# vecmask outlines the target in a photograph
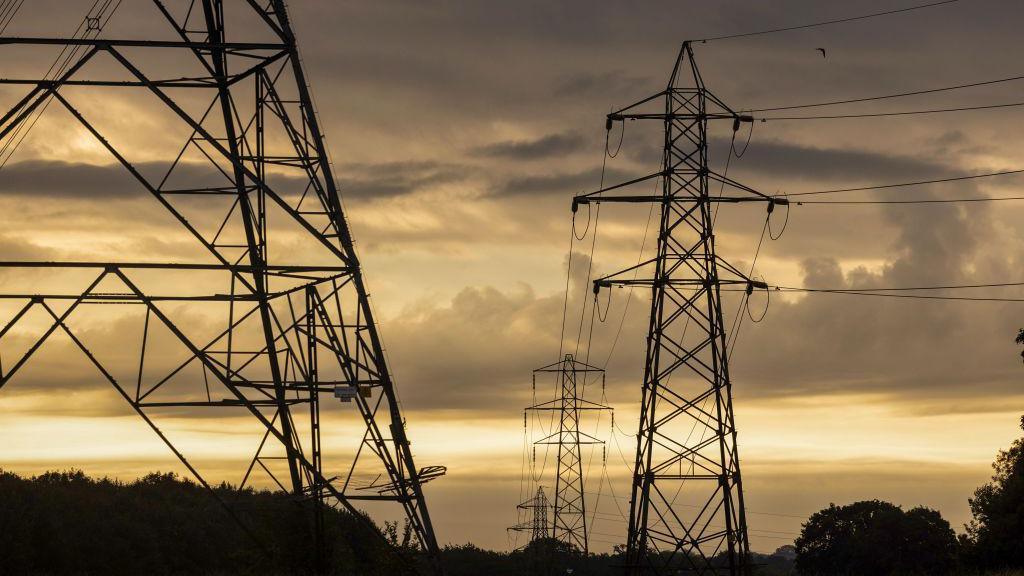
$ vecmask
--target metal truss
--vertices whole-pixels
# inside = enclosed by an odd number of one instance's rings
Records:
[[[538,378],[553,375],[558,381],[560,393],[558,398],[526,408],[526,411],[552,411],[557,413],[558,429],[547,436],[534,442],[534,445],[557,445],[557,465],[555,499],[553,507],[553,520],[550,532],[551,537],[566,543],[585,554],[589,552],[581,446],[586,445],[605,444],[600,440],[580,431],[580,413],[586,411],[612,410],[607,406],[585,400],[578,391],[578,380],[599,380],[604,387],[604,371],[600,369],[574,359],[573,355],[567,353],[563,360],[534,370],[534,388]]]
[[[434,573],[441,573],[438,547],[421,486],[444,473],[444,467],[417,469],[320,128],[284,0],[141,0],[133,3],[166,25],[166,37],[141,40],[99,38],[97,34],[71,38],[0,38],[0,47],[68,46],[74,56],[47,78],[3,79],[2,85],[28,87],[28,92],[0,117],[0,143],[15,137],[51,103],[65,110],[137,182],[140,194],[161,205],[205,255],[188,263],[120,262],[0,262],[5,279],[32,272],[55,282],[59,289],[12,291],[0,294],[0,304],[12,313],[0,330],[5,369],[0,368],[0,389],[11,381],[52,335],[65,335],[203,485],[211,488],[197,467],[156,424],[161,415],[203,410],[224,417],[234,410],[248,415],[259,430],[239,485],[277,485],[311,508],[317,564],[324,571],[323,505],[339,506],[363,518],[361,503],[393,503],[408,522]],[[168,116],[186,138],[155,174],[151,162],[140,164],[84,113],[76,95],[102,96],[127,91],[150,102],[151,110]],[[135,315],[142,333],[123,334],[119,346],[140,351],[131,363],[89,344],[88,330],[75,328],[75,320],[101,305],[116,305],[120,316]],[[324,464],[328,456],[320,440],[323,398],[348,403],[361,425],[342,463]]]
[[[609,130],[615,121],[656,120],[664,123],[663,166],[658,173],[574,198],[573,211],[581,204],[619,202],[657,203],[661,207],[657,255],[649,261],[594,281],[594,291],[615,286],[650,286],[652,298],[627,543],[627,574],[655,574],[744,575],[750,573],[749,552],[722,306],[722,286],[748,290],[767,287],[750,279],[715,253],[714,219],[720,203],[765,202],[770,206],[786,201],[770,198],[710,170],[708,163],[708,120],[730,120],[735,128],[751,118],[737,114],[705,88],[689,42],[683,45],[665,90],[607,116]],[[661,194],[649,195],[607,194],[641,182],[661,178]],[[709,183],[722,185],[723,194],[710,194]],[[649,109],[661,101],[663,110]]]
[[[543,487],[539,486],[535,495],[531,498],[517,505],[517,509],[525,513],[527,519],[507,529],[509,531],[530,533],[530,538],[528,544],[550,537],[551,530],[550,526],[551,504],[546,495]]]

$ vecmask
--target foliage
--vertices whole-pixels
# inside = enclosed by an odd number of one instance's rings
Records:
[[[0,572],[12,574],[155,574],[311,574],[314,564],[310,546],[311,516],[307,509],[283,493],[235,489],[225,484],[214,489],[219,497],[229,503],[237,515],[252,531],[248,536],[204,487],[169,474],[151,474],[131,483],[91,479],[80,471],[52,472],[28,479],[0,471]],[[325,523],[331,565],[338,574],[382,575],[394,573],[399,560],[369,525],[350,514],[327,508]]]
[[[948,522],[936,511],[921,507],[905,511],[890,503],[874,500],[842,506],[831,505],[811,516],[796,541],[797,554],[796,565],[798,573],[807,576],[832,576],[933,575],[948,574],[956,567],[957,553],[956,537]]]
[[[1016,569],[1024,568],[1024,439],[1017,439],[1007,451],[1000,451],[993,465],[995,472],[990,482],[978,488],[969,502],[974,519],[966,526],[967,534],[963,541],[971,565],[981,568]],[[1024,429],[1024,417],[1020,423]]]

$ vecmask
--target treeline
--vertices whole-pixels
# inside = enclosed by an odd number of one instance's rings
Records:
[[[621,576],[624,572],[625,555],[621,552],[584,555],[553,539],[542,539],[531,543],[522,549],[507,553],[484,550],[470,544],[462,546],[448,546],[442,551],[447,576],[560,576],[567,574],[594,576]],[[753,553],[751,561],[754,566],[753,574],[757,576],[787,576],[793,573],[793,562],[786,558]],[[676,562],[682,575],[691,572],[684,569],[689,565],[677,555]],[[723,567],[728,566],[723,556],[714,560]]]
[[[794,546],[783,546],[773,555],[752,554],[753,573],[759,576],[934,576],[970,575],[1024,576],[1024,439],[1017,439],[1008,450],[999,453],[993,465],[994,471],[991,481],[978,488],[968,501],[974,518],[959,536],[938,511],[919,506],[906,510],[894,504],[877,500],[857,502],[842,506],[832,505],[812,515],[804,524]],[[477,574],[551,576],[568,573],[600,576],[620,574],[624,560],[620,554],[579,555],[555,540],[545,539],[513,553],[500,553],[483,550],[471,545],[445,548],[445,560],[450,576],[469,576]],[[673,566],[685,574],[686,558],[676,558]]]
[[[833,505],[812,515],[804,525],[795,543],[796,569],[801,576],[921,575],[936,576],[955,574],[1024,574],[1024,439],[1017,439],[1007,451],[1000,451],[993,465],[994,472],[991,481],[978,488],[968,500],[973,518],[959,537],[938,511],[917,507],[906,511],[891,503],[874,500],[839,506]]]
[[[153,575],[188,574],[276,575],[316,573],[309,508],[283,492],[244,490],[225,485],[214,488],[217,497],[230,505],[231,513],[203,487],[170,474],[152,474],[130,483],[91,478],[77,471],[26,478],[0,471],[0,574]],[[756,576],[938,576],[958,574],[1024,574],[1024,442],[1022,438],[997,456],[992,481],[978,488],[969,501],[974,518],[959,537],[937,511],[919,507],[907,510],[878,500],[828,507],[809,517],[793,546],[784,546],[772,555],[753,554]],[[445,547],[441,554],[448,576],[540,576],[570,574],[594,576],[620,575],[624,561],[621,553],[583,555],[554,539],[542,539],[514,552],[487,551],[470,544]],[[368,518],[326,508],[325,527],[330,574],[377,576],[403,575],[412,551],[409,532],[392,523],[378,529]],[[681,569],[686,558],[677,558]]]
[[[181,574],[313,574],[316,565],[310,547],[311,514],[284,493],[236,489],[225,485],[214,488],[219,497],[230,503],[232,511],[250,530],[246,531],[204,487],[171,474],[151,474],[130,483],[90,478],[80,471],[52,472],[28,479],[0,471],[0,574],[160,575]],[[393,547],[383,542],[373,527],[349,514],[327,508],[325,521],[331,574],[383,576],[398,573],[398,559]]]

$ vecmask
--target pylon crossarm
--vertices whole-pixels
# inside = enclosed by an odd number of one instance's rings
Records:
[[[397,481],[389,481],[381,482],[378,477],[371,484],[355,488],[355,490],[368,491],[376,491],[380,494],[391,494],[400,495],[404,489]],[[408,483],[415,483],[422,485],[445,475],[447,471],[446,466],[429,466],[421,469],[417,475],[413,478],[405,480]],[[348,498],[357,498],[359,496],[349,495]]]
[[[733,188],[753,194],[755,198],[731,198],[719,196],[712,196],[708,198],[709,201],[730,202],[764,201],[779,205],[788,205],[789,201],[785,198],[777,198],[763,193],[716,172],[708,169],[707,174],[709,179]]]
[[[537,373],[553,373],[570,372],[574,373],[591,372],[605,372],[602,368],[597,367],[575,359],[570,353],[567,358],[536,369],[532,372]]]
[[[634,110],[644,105],[670,95],[687,95],[691,96],[698,93],[694,88],[682,88],[674,87],[654,94],[632,104],[609,113],[607,117],[609,122],[628,120],[671,120],[689,118],[702,118],[710,120],[721,119],[739,120],[746,122],[754,121],[752,117],[738,114],[722,101],[706,90],[703,91],[706,98],[710,100],[721,108],[721,112],[702,115],[686,114],[667,114],[663,112],[635,112]]]
[[[551,434],[539,440],[534,442],[534,444],[541,445],[556,445],[567,442],[577,443],[581,445],[588,444],[604,444],[604,441],[583,432],[573,432],[572,437],[567,439],[568,434],[560,431]],[[577,442],[576,435],[581,439]]]
[[[694,171],[677,169],[669,171],[661,171],[580,195],[574,197],[572,203],[573,212],[577,211],[579,205],[607,203],[730,203],[767,202],[777,205],[789,205],[787,198],[780,198],[768,195],[711,170],[704,172],[708,179],[753,195],[754,196],[694,195],[685,188],[679,189],[676,194],[617,195],[609,196],[603,195],[609,192],[668,175],[674,176],[687,175],[696,178],[702,174]]]
[[[619,120],[630,111],[645,104],[656,100],[666,95],[666,91],[662,91],[642,99],[629,105],[609,113],[607,116],[609,120]]]
[[[595,288],[618,286],[628,287],[633,286],[669,286],[679,288],[704,289],[710,286],[750,286],[754,288],[767,289],[767,284],[763,281],[739,279],[721,279],[714,282],[710,282],[680,279],[649,278],[623,279],[608,278],[594,281]]]
[[[595,294],[601,288],[609,288],[615,286],[663,286],[698,290],[705,289],[715,286],[742,286],[752,289],[767,289],[768,285],[764,281],[751,279],[744,273],[720,256],[715,255],[713,261],[732,277],[722,278],[721,274],[716,278],[673,277],[665,273],[660,277],[636,277],[638,271],[657,265],[659,261],[667,262],[670,267],[674,263],[690,265],[694,259],[686,254],[677,256],[668,255],[652,258],[609,275],[593,280]],[[634,277],[630,277],[631,272]]]
[[[118,39],[96,38],[60,38],[38,37],[0,37],[0,45],[44,45],[110,47],[155,48],[184,48],[200,50],[223,50],[229,54],[245,56],[247,52],[262,51],[287,50],[289,45],[283,43],[251,42],[202,42],[159,40]]]
[[[576,404],[573,409],[582,411],[585,410],[613,410],[608,406],[577,398],[575,400]],[[561,410],[561,400],[554,400],[529,407],[524,410],[532,411],[557,411]]]

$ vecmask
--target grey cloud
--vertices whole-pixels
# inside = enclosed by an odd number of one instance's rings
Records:
[[[411,161],[409,162],[391,162],[368,164],[344,164],[339,167],[339,187],[343,197],[364,200],[388,198],[416,193],[433,186],[455,183],[465,180],[472,174],[473,170],[466,166],[430,161]]]
[[[1014,393],[1015,371],[1019,369],[1012,339],[1017,323],[1013,303],[938,302],[838,295],[809,295],[797,303],[772,303],[766,323],[753,330],[739,354],[737,372],[750,374],[749,380],[764,393],[775,394],[846,392],[887,394],[895,398],[940,401],[932,403],[935,411],[956,411],[957,398],[982,398]],[[891,249],[894,257],[879,271],[860,267],[844,272],[833,258],[803,261],[804,285],[819,288],[866,288],[983,283],[1014,277],[1005,255],[982,249],[985,245],[1001,245],[988,227],[987,211],[946,206],[931,206],[917,211],[890,209],[885,216],[901,231]],[[1011,289],[986,294],[1020,298],[1020,290]],[[955,294],[977,296],[979,292]]]
[[[14,237],[7,235],[0,235],[0,260],[14,261],[41,260],[52,257],[54,253],[51,249],[44,247],[22,238]]]
[[[938,178],[961,173],[969,169],[951,169],[945,158],[921,157],[899,153],[889,153],[862,148],[813,146],[776,139],[763,139],[755,132],[748,148],[741,158],[732,157],[729,163],[729,175],[755,187],[781,179],[814,182],[861,182],[882,183],[911,180],[921,178]],[[649,165],[661,162],[662,148],[656,137],[636,136],[631,124],[622,150],[630,159]],[[709,159],[720,172],[731,149],[729,138],[715,137],[709,144]],[[745,138],[741,135],[737,137],[736,147],[742,152]],[[947,146],[951,139],[943,137],[942,143]]]
[[[492,196],[511,197],[527,197],[562,194],[566,197],[575,194],[595,191],[600,187],[601,179],[601,169],[587,169],[579,172],[567,172],[542,175],[516,177],[507,179]],[[605,170],[604,180],[606,185],[638,177],[639,173],[610,168]]]
[[[0,180],[0,195],[30,197],[38,199],[70,199],[93,200],[149,198],[151,193],[121,164],[98,165],[50,160],[30,160],[7,165]],[[216,185],[223,186],[230,181],[211,164],[178,163],[164,188],[186,188]],[[158,185],[168,173],[171,164],[164,162],[141,162],[133,165],[152,185]]]
[[[3,177],[0,181],[0,194],[12,196],[26,196],[40,198],[60,198],[105,199],[145,193],[139,183],[122,166],[100,166],[54,161],[26,161],[8,165],[3,172]]]
[[[742,326],[732,370],[738,394],[746,400],[798,395],[869,394],[890,399],[891,406],[929,414],[1003,409],[1005,404],[994,399],[1018,395],[1019,357],[1012,340],[1019,322],[1016,304],[924,301],[810,293],[796,302],[773,297],[764,322]],[[452,391],[444,405],[483,411],[520,400],[528,368],[557,348],[557,326],[561,311],[561,294],[541,296],[525,291],[508,293],[489,288],[469,288],[446,306],[427,305],[397,321],[399,338],[392,346],[407,378],[402,385],[421,407],[435,407],[436,400],[422,395],[443,381]],[[879,269],[857,267],[844,269],[836,259],[826,255],[801,261],[804,287],[845,289],[980,283],[1013,278],[1016,265],[984,247],[1000,243],[989,227],[987,210],[939,205],[917,210],[889,208],[881,216],[898,231],[889,248],[890,259]],[[600,302],[610,320],[595,324],[593,354],[599,366],[609,356],[609,396],[616,402],[635,402],[636,378],[641,372],[649,299],[643,290],[628,296],[621,291],[612,291],[610,303]],[[589,293],[578,269],[574,273],[569,319],[572,346],[581,298]],[[727,326],[732,326],[739,296],[726,295]],[[763,294],[754,294],[751,305],[754,316],[766,305]],[[441,349],[459,350],[458,360],[447,364]],[[622,330],[614,356],[609,348],[622,322]],[[1024,297],[1021,289],[1008,289],[998,295]],[[596,277],[608,266],[598,263],[593,271]]]
[[[947,163],[900,154],[892,154],[860,149],[829,148],[797,145],[778,140],[754,140],[746,154],[739,160],[734,161],[733,167],[745,171],[751,171],[767,177],[783,177],[809,180],[856,181],[869,181],[885,182],[902,179],[943,177],[952,173]],[[716,142],[720,148],[728,149],[728,143]]]
[[[635,75],[622,70],[613,70],[600,73],[582,72],[564,75],[556,80],[553,90],[556,96],[567,97],[592,96],[596,94],[622,96],[639,94],[655,84],[656,80],[646,77]]]
[[[79,199],[83,200],[149,198],[149,192],[120,164],[98,165],[52,161],[33,160],[15,163],[5,167],[0,184],[0,195],[28,197],[39,199]],[[339,165],[339,186],[344,197],[359,200],[379,199],[411,194],[432,186],[460,181],[468,175],[470,169],[457,165],[426,161],[357,163]],[[224,185],[229,181],[212,165],[183,163],[176,166],[166,188],[182,188],[215,185]],[[170,165],[162,162],[148,162],[135,165],[140,173],[152,183],[158,184],[167,172]],[[271,174],[268,179],[271,187],[286,190],[303,189],[302,180],[289,175]]]
[[[500,142],[482,146],[473,151],[473,155],[477,156],[509,160],[532,160],[563,156],[584,149],[585,141],[578,133],[557,133],[543,136],[533,140],[521,140]]]
[[[488,286],[466,288],[444,305],[422,302],[387,321],[388,346],[400,380],[401,392],[407,406],[418,410],[448,409],[508,415],[510,404],[516,411],[528,397],[531,369],[554,362],[559,346],[561,321],[564,308],[566,321],[564,334],[566,351],[575,343],[577,322],[584,304],[589,305],[586,276],[590,261],[585,254],[573,253],[569,299],[563,293],[539,295],[525,284],[503,290]]]

